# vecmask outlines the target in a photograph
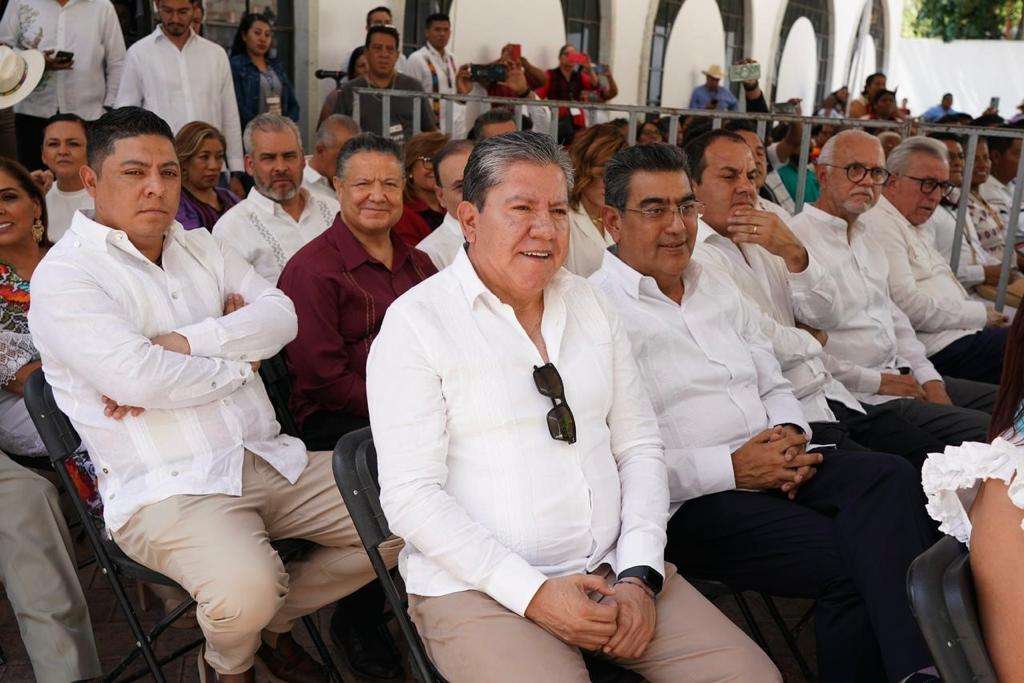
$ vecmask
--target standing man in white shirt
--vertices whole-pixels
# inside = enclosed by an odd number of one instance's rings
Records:
[[[231,189],[239,198],[245,194],[239,178],[243,170],[243,151],[239,115],[230,66],[225,50],[215,43],[195,34],[191,28],[194,11],[190,0],[157,0],[160,24],[150,35],[133,44],[128,51],[124,73],[117,97],[117,107],[139,106],[152,111],[168,122],[175,135],[186,123],[203,120],[221,131],[227,141],[226,164],[232,175]]]
[[[224,214],[213,227],[212,233],[239,252],[266,281],[276,283],[287,261],[303,246],[326,230],[333,222],[339,210],[337,199],[314,196],[301,185],[305,161],[303,156],[299,129],[291,119],[275,114],[265,113],[256,117],[247,125],[244,137],[246,152],[246,169],[255,182],[247,197]]]
[[[845,312],[839,325],[829,330],[825,350],[834,361],[829,369],[869,411],[889,409],[953,446],[965,441],[985,441],[996,388],[991,385],[941,376],[930,362],[905,313],[890,299],[888,268],[882,247],[871,237],[860,217],[878,201],[881,189],[889,177],[878,138],[859,130],[846,130],[829,139],[818,158],[817,171],[822,193],[818,201],[793,218],[789,226],[811,254],[832,273]]]
[[[705,266],[712,266],[728,274],[749,305],[759,314],[760,329],[772,345],[774,353],[814,432],[816,444],[835,444],[847,450],[867,449],[900,455],[920,466],[931,452],[941,452],[946,444],[927,431],[886,410],[867,413],[851,392],[828,371],[827,366],[834,362],[823,349],[829,336],[823,329],[835,328],[844,312],[837,285],[821,263],[814,259],[777,213],[763,209],[773,205],[755,193],[759,171],[751,147],[751,135],[719,129],[693,139],[685,148],[695,195],[705,208],[698,229],[695,259]],[[757,225],[757,232],[748,240],[746,227]]]
[[[255,368],[296,336],[297,322],[291,300],[260,277],[237,253],[202,230],[185,231],[174,219],[179,201],[180,173],[170,128],[152,112],[126,107],[103,116],[90,130],[89,164],[82,173],[96,204],[95,215],[78,214],[67,238],[51,249],[34,273],[30,326],[56,399],[81,435],[97,471],[108,532],[128,556],[176,581],[195,598],[205,645],[199,664],[207,681],[252,681],[254,654],[278,677],[286,681],[323,680],[323,669],[289,635],[295,620],[360,588],[374,574],[332,478],[329,453],[309,456],[300,440],[282,434]],[[285,569],[268,540],[302,537],[318,547]],[[83,339],[103,339],[103,343],[82,344]]]
[[[448,14],[438,12],[428,15],[425,21],[425,44],[409,56],[407,63],[401,70],[405,74],[418,80],[425,92],[452,94],[459,91],[457,59],[446,49],[451,37],[451,23]],[[442,114],[442,108],[440,100],[432,100],[431,105],[436,119],[442,127],[442,132],[452,133],[444,129],[445,118]],[[457,105],[452,119],[457,131],[464,127],[461,121],[462,105]],[[454,106],[450,102],[443,106]]]
[[[58,114],[51,118],[44,129],[42,152],[43,163],[54,176],[54,183],[46,194],[47,216],[47,233],[50,241],[55,242],[60,239],[70,226],[75,211],[93,209],[93,199],[85,189],[80,173],[87,160],[87,139],[85,122],[75,114]]]
[[[666,556],[697,577],[723,581],[737,589],[814,598],[820,675],[824,682],[902,680],[912,675],[922,676],[932,663],[907,601],[904,579],[910,562],[933,541],[915,469],[895,455],[827,449],[805,452],[812,433],[753,312],[727,276],[690,259],[698,239],[698,216],[701,210],[685,171],[686,157],[677,147],[660,143],[622,149],[606,165],[604,223],[616,238],[617,256],[609,253],[590,280],[606,294],[625,326],[664,441],[673,516],[669,523]]]
[[[891,175],[877,204],[860,218],[868,232],[884,249],[888,265],[888,281],[892,298],[910,320],[932,363],[940,374],[999,385],[1008,330],[1006,316],[980,301],[972,300],[949,266],[921,227],[937,209],[942,198],[955,188],[949,180],[948,152],[944,143],[922,136],[908,138],[891,152],[885,164]]]
[[[451,264],[464,245],[465,241],[461,225],[455,213],[463,197],[462,189],[466,164],[475,145],[473,140],[450,140],[433,158],[433,166],[436,183],[436,191],[439,203],[447,210],[443,222],[415,247],[419,250],[425,252],[439,271]]]
[[[105,108],[114,106],[125,62],[125,45],[117,15],[110,0],[10,0],[0,24],[0,42],[19,50],[32,49],[43,51],[46,62],[45,75],[34,91],[14,108],[19,161],[31,171],[43,168],[40,153],[43,131],[48,119],[58,113],[73,113],[88,121],[100,118]]]
[[[481,142],[469,157],[458,215],[470,245],[450,267],[407,292],[391,305],[368,358],[367,379],[369,410],[379,462],[382,505],[392,529],[407,541],[402,568],[410,600],[409,612],[438,671],[449,681],[590,681],[579,650],[599,651],[654,683],[685,680],[782,680],[767,656],[663,561],[668,494],[662,444],[623,329],[600,295],[586,281],[562,269],[568,242],[568,191],[573,173],[565,152],[546,135],[515,133]]]
[[[302,185],[313,197],[329,200],[337,201],[337,194],[333,184],[333,179],[336,175],[336,165],[341,149],[348,140],[360,133],[359,125],[353,118],[340,114],[332,114],[320,124],[317,130],[314,153],[306,157]]]

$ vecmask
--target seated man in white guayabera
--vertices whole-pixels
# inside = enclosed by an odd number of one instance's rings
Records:
[[[308,454],[300,440],[282,434],[256,367],[296,336],[297,320],[291,300],[264,280],[235,251],[203,230],[186,231],[174,218],[179,204],[180,170],[169,126],[153,113],[130,106],[107,113],[90,127],[88,162],[82,173],[86,187],[95,200],[95,213],[77,213],[67,236],[49,251],[33,274],[29,325],[57,402],[81,435],[97,473],[107,531],[128,556],[175,581],[197,600],[197,619],[206,641],[199,658],[200,678],[206,681],[254,681],[253,658],[257,655],[275,678],[290,682],[327,681],[324,669],[291,638],[294,621],[368,584],[374,574],[333,479],[329,453]],[[288,538],[307,539],[318,547],[285,568],[269,541]],[[385,550],[391,562],[400,543],[396,541]]]
[[[465,243],[461,225],[455,215],[458,206],[462,199],[463,176],[467,161],[475,143],[470,140],[451,140],[433,157],[433,171],[436,182],[436,191],[439,203],[446,209],[446,214],[441,224],[416,245],[417,249],[427,254],[437,269],[441,270],[451,264]]]
[[[934,680],[930,657],[906,600],[905,575],[910,563],[932,540],[914,467],[897,456],[827,447],[806,451],[812,432],[758,322],[758,313],[749,306],[726,273],[690,259],[698,238],[699,209],[686,171],[686,157],[677,147],[661,143],[625,148],[606,163],[604,223],[617,241],[617,255],[607,254],[591,281],[606,294],[626,328],[664,440],[673,515],[669,523],[666,557],[696,577],[724,581],[734,588],[816,599],[815,624],[820,679],[827,682]]]
[[[942,142],[922,136],[907,138],[891,152],[885,163],[890,177],[877,204],[860,218],[869,234],[883,248],[888,265],[888,283],[893,300],[908,317],[936,370],[943,375],[993,384],[999,384],[1008,329],[1006,316],[980,301],[972,300],[927,232],[921,227],[937,209],[941,199],[955,189],[949,178],[948,150]]]
[[[622,325],[590,283],[562,269],[569,240],[568,197],[573,175],[565,152],[548,136],[525,131],[491,138],[476,145],[467,164],[458,216],[468,243],[451,266],[405,293],[390,306],[368,360],[367,385],[370,418],[379,460],[382,505],[393,530],[407,541],[402,567],[410,601],[409,610],[434,664],[452,682],[590,681],[580,650],[602,653],[654,683],[685,681],[778,681],[779,673],[761,650],[664,562],[668,493],[662,442]]]
[[[327,229],[333,222],[339,210],[337,199],[314,194],[303,186],[304,157],[299,129],[292,120],[276,114],[264,113],[247,123],[243,137],[246,170],[253,177],[254,185],[245,198],[226,212],[212,228],[213,234],[240,253],[255,269],[258,274],[272,284],[276,282],[289,259],[300,249]]]
[[[859,130],[846,130],[829,139],[822,150],[816,168],[821,190],[819,200],[791,220],[789,226],[811,255],[832,273],[845,311],[838,326],[829,330],[825,351],[833,361],[828,369],[846,385],[869,413],[891,409],[902,418],[926,430],[949,445],[985,439],[995,394],[995,386],[941,375],[930,362],[905,313],[891,300],[886,255],[860,217],[875,205],[889,176],[878,138]]]
[[[1024,415],[1024,318],[1016,315],[1006,346],[1005,371],[992,419],[990,434],[991,443],[967,443],[931,455],[924,465],[922,479],[929,500],[927,509],[943,531],[970,546],[970,562],[986,646],[1000,681],[1024,681],[1024,650],[1020,646],[1020,636],[1024,623],[1024,582],[1020,573],[1024,560]]]

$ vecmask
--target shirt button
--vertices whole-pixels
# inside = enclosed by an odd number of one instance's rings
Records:
[[[81,246],[81,242],[77,240],[74,242],[74,246],[76,247],[80,247]]]
[[[172,477],[175,477],[179,475],[178,471],[172,471],[171,474]]]
[[[178,299],[178,295],[179,296],[177,292],[173,292],[171,295],[172,299]]]
[[[102,472],[105,474],[108,474],[109,472],[110,471],[106,468],[102,468]]]
[[[216,381],[212,381],[214,382],[211,382],[211,387],[214,387],[214,389],[217,385]]]
[[[114,500],[112,499],[116,498],[116,494],[115,493],[111,493],[109,497],[109,499]]]

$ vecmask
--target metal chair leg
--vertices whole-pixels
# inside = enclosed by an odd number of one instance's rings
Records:
[[[315,619],[315,614],[302,617],[302,621],[306,628],[314,645],[320,656],[324,667],[327,671],[330,680],[339,683],[343,683],[343,678],[337,668],[328,648],[321,635]]]
[[[769,647],[762,631],[757,623],[749,604],[741,591],[733,591],[733,596],[743,615],[746,622],[752,633],[752,636],[755,641],[773,661],[776,661],[774,656]]]
[[[3,652],[2,648],[0,648],[0,666],[5,665],[7,660]]]
[[[771,596],[761,592],[761,597],[764,602],[770,616],[775,623],[782,636],[785,641],[803,676],[808,681],[813,683],[816,679],[809,665],[801,652],[793,634],[787,626]]]

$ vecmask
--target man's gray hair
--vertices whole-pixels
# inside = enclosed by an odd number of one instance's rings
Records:
[[[832,136],[823,146],[818,158],[818,162],[824,164],[831,164],[835,163],[835,156],[837,147],[854,138],[858,138],[871,140],[881,145],[876,136],[859,129],[847,129]]]
[[[903,175],[907,170],[914,155],[921,154],[930,156],[948,163],[949,159],[948,150],[943,142],[924,136],[913,136],[905,140],[891,151],[886,163],[886,168],[892,173]]]
[[[320,125],[317,130],[315,144],[321,144],[327,146],[335,145],[337,141],[335,134],[335,128],[340,128],[345,130],[350,133],[350,137],[360,134],[361,131],[359,123],[355,121],[352,117],[342,114],[332,114],[325,119]]]
[[[243,134],[243,145],[246,154],[253,154],[254,135],[257,131],[264,133],[278,132],[289,130],[294,133],[298,149],[303,149],[301,133],[295,122],[288,118],[280,115],[269,113],[263,113],[254,118],[247,124]]]
[[[354,156],[362,152],[383,154],[393,157],[401,167],[404,163],[402,153],[397,143],[390,139],[373,133],[362,133],[349,139],[341,149],[337,160],[335,174],[339,178],[344,178],[344,172],[348,161]]]
[[[529,131],[520,131],[490,138],[478,143],[470,154],[463,176],[463,198],[476,206],[478,210],[483,210],[488,192],[502,181],[508,168],[519,161],[540,166],[553,164],[559,167],[565,178],[567,195],[571,190],[574,177],[571,162],[565,150],[547,135]]]

